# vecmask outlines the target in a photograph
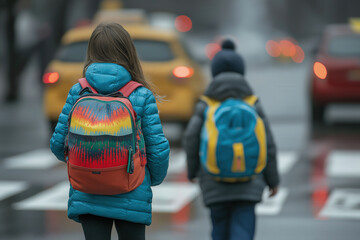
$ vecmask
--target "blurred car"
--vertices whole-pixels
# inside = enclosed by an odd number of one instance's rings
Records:
[[[178,35],[174,31],[154,29],[147,25],[132,25],[130,26],[124,26],[132,37],[140,59],[146,79],[151,81],[155,86],[155,90],[159,95],[164,97],[163,101],[158,102],[160,116],[163,121],[172,121],[186,123],[192,115],[194,106],[199,96],[204,90],[206,82],[200,66],[191,58]],[[44,93],[44,107],[46,116],[53,128],[55,126],[64,104],[69,90],[82,76],[83,64],[86,55],[87,43],[94,28],[93,26],[87,26],[73,29],[67,32],[64,36],[60,47],[53,61],[49,63],[46,71],[43,77],[43,81],[46,85]]]
[[[123,4],[121,0],[102,0],[100,3],[100,9],[103,10],[116,10],[121,9],[123,8]]]
[[[147,25],[148,23],[145,12],[143,9],[115,9],[111,10],[101,10],[96,13],[94,17],[94,25],[98,25],[99,23],[106,22],[116,22],[123,25]]]
[[[326,28],[323,34],[322,39],[318,48],[313,66],[313,72],[310,83],[310,87],[312,119],[315,122],[322,122],[324,117],[326,106],[331,103],[360,102],[360,31],[357,30],[358,28],[349,24],[331,25]]]

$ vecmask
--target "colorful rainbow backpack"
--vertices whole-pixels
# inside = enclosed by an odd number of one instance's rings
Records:
[[[67,160],[69,180],[73,188],[82,192],[93,194],[112,195],[124,193],[132,191],[142,183],[145,175],[146,155],[144,139],[142,133],[140,120],[136,118],[136,114],[128,97],[134,90],[142,85],[132,80],[117,92],[107,95],[98,94],[96,90],[89,85],[85,78],[79,80],[83,89],[80,94],[80,98],[76,101],[69,115],[68,124],[68,133],[65,148],[65,155]],[[89,94],[84,94],[87,90]]]
[[[266,165],[267,155],[266,133],[264,124],[254,108],[257,98],[256,96],[250,96],[242,100],[231,98],[222,102],[214,100],[205,96],[200,97],[207,105],[204,115],[205,120],[202,128],[200,144],[200,160],[204,169],[218,181],[229,182],[247,181],[263,171]]]

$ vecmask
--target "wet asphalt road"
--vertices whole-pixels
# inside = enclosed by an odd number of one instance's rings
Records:
[[[282,175],[282,187],[287,194],[277,214],[259,214],[256,239],[293,240],[308,239],[312,240],[331,239],[353,240],[359,238],[360,231],[358,227],[360,217],[351,219],[347,218],[326,217],[319,215],[333,192],[338,189],[350,188],[356,190],[360,189],[359,177],[337,177],[327,174],[328,160],[329,154],[335,150],[355,151],[359,149],[360,131],[358,116],[352,114],[358,110],[358,106],[334,106],[327,112],[327,125],[312,128],[308,120],[307,82],[311,65],[309,60],[301,64],[270,62],[263,65],[248,65],[248,80],[261,100],[270,121],[280,153],[291,153],[295,161]],[[26,240],[39,239],[83,239],[80,225],[67,219],[65,211],[15,210],[14,204],[52,187],[67,179],[65,165],[59,165],[46,169],[7,169],[4,162],[10,157],[36,149],[47,148],[50,134],[42,110],[41,89],[37,78],[36,63],[31,64],[22,78],[21,99],[18,103],[0,104],[1,113],[0,118],[0,181],[22,181],[26,183],[23,191],[0,200],[0,239],[22,239]],[[147,239],[153,240],[172,239],[210,239],[210,224],[207,211],[202,204],[200,196],[176,213],[154,213],[152,225],[147,228]],[[181,151],[178,144],[174,144],[178,135],[172,126],[166,126],[165,130],[172,142],[173,151]],[[176,171],[168,175],[166,182],[185,182],[185,171]],[[353,212],[357,212],[358,206],[355,202]],[[344,119],[347,112],[350,117]],[[353,124],[343,124],[349,121]],[[274,206],[278,203],[268,203]]]

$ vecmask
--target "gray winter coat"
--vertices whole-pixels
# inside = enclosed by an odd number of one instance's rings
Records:
[[[199,101],[196,106],[195,112],[188,125],[185,134],[183,142],[187,155],[187,162],[188,178],[191,180],[199,176],[199,181],[205,205],[208,206],[215,203],[231,201],[243,201],[260,202],[262,197],[262,193],[266,185],[272,188],[279,185],[279,176],[277,168],[276,151],[276,146],[270,128],[269,123],[262,109],[258,100],[255,105],[255,109],[264,122],[266,130],[267,142],[267,165],[264,171],[254,179],[248,182],[230,183],[219,182],[214,180],[202,167],[200,163],[199,153],[200,139],[200,135],[204,120],[204,112],[207,106],[205,102]],[[206,91],[204,95],[216,100],[223,101],[228,98],[244,98],[254,94],[244,77],[240,74],[231,72],[225,72],[216,76]]]

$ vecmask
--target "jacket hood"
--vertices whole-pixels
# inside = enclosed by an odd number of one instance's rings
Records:
[[[231,72],[223,72],[225,73],[218,74],[210,84],[205,92],[205,96],[206,96],[219,101],[222,101],[228,98],[243,98],[248,96],[253,95],[253,92],[249,85],[245,79],[242,74]]]
[[[91,86],[100,93],[107,94],[118,91],[122,87],[131,80],[131,76],[129,72],[123,67],[117,64],[111,63],[92,63],[87,69],[85,75],[86,79]]]

